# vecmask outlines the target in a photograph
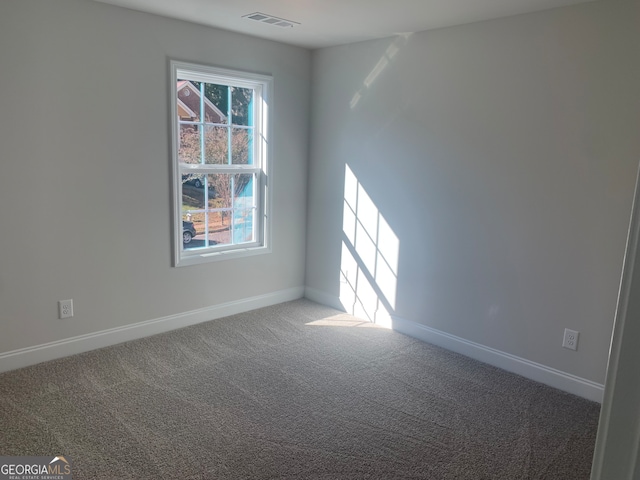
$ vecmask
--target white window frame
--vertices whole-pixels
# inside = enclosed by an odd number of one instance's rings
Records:
[[[172,224],[173,242],[173,265],[177,267],[262,254],[271,253],[271,232],[270,223],[271,197],[268,190],[269,182],[269,156],[270,150],[269,133],[270,105],[272,89],[272,76],[170,60],[171,78],[170,87],[172,128],[173,218]],[[181,166],[179,160],[180,125],[177,108],[178,95],[176,87],[178,79],[184,79],[208,83],[254,89],[253,165],[213,165],[205,164]],[[182,240],[182,190],[183,186],[182,175],[185,170],[194,173],[255,173],[256,214],[255,219],[256,242],[233,245],[211,246],[205,248],[185,249]]]

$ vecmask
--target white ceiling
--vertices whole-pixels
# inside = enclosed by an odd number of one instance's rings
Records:
[[[587,0],[230,0],[95,0],[101,2],[188,21],[309,48],[317,48],[450,26],[537,11],[591,1]],[[241,17],[255,12],[259,12],[300,23],[293,27],[277,27]]]

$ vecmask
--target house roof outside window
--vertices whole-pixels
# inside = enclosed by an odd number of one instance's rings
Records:
[[[200,103],[200,91],[189,81],[185,80],[181,80],[177,82],[178,103],[178,115],[181,121],[199,121]],[[218,108],[205,96],[204,101],[205,121],[209,123],[218,123],[227,124],[226,115]]]

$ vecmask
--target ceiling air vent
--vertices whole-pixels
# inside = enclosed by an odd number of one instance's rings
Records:
[[[257,12],[243,16],[245,18],[280,27],[292,27],[295,25],[300,25],[300,23],[298,22],[287,20],[262,13],[258,12]]]

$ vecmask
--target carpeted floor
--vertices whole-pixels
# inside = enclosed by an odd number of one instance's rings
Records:
[[[385,329],[377,328],[336,311],[302,299],[176,331],[0,375],[0,455],[64,455],[72,460],[74,479],[390,479],[399,478],[491,480],[543,479],[564,480],[588,479],[600,406]]]

